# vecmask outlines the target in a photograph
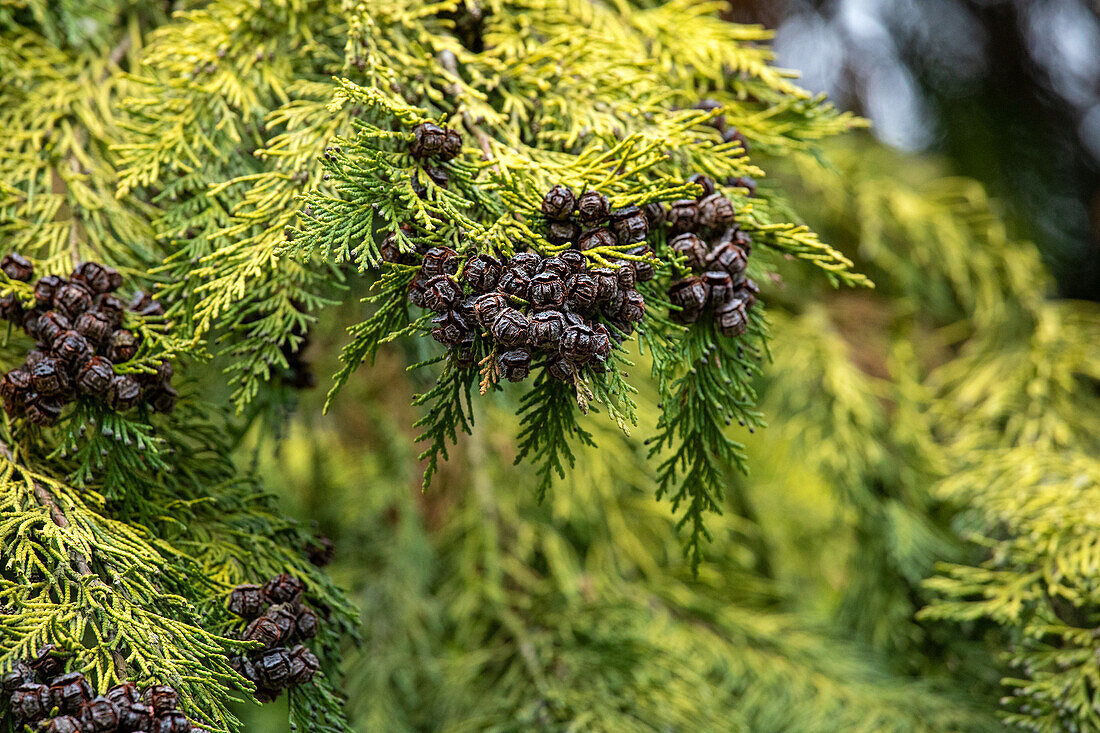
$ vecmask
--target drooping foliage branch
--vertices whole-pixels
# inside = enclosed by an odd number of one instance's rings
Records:
[[[1094,305],[1052,299],[1049,279],[1034,247],[1011,236],[996,207],[974,181],[935,177],[935,171],[915,166],[901,182],[889,172],[897,157],[845,146],[831,155],[839,175],[822,173],[813,161],[802,161],[796,168],[803,191],[823,203],[816,215],[834,235],[855,245],[882,298],[838,300],[828,309],[808,308],[780,329],[794,359],[779,358],[777,371],[795,377],[764,407],[793,418],[782,426],[806,457],[819,456],[830,483],[854,509],[862,550],[852,558],[853,587],[843,607],[846,619],[888,650],[932,650],[959,633],[983,636],[1004,652],[1004,664],[991,667],[985,659],[963,662],[1003,706],[1003,719],[1014,726],[1036,731],[1085,730],[1097,725],[1094,541],[1087,505],[1096,482],[1096,352],[1098,316]],[[809,383],[789,366],[799,361],[832,366]]]
[[[762,149],[814,150],[815,141],[850,128],[856,121],[801,91],[771,65],[764,31],[720,22],[710,6],[681,2],[648,9],[565,2],[504,4],[482,9],[474,38],[456,37],[452,27],[469,28],[468,8],[447,3],[414,11],[385,3],[363,3],[348,17],[353,36],[365,44],[348,48],[342,73],[334,82],[328,117],[346,120],[342,132],[323,148],[321,186],[302,197],[301,224],[289,230],[277,253],[288,259],[355,268],[352,277],[375,282],[367,301],[373,312],[355,327],[331,398],[360,364],[372,360],[383,343],[429,330],[428,317],[410,314],[403,295],[416,272],[412,266],[383,264],[379,245],[387,238],[405,253],[445,245],[466,256],[476,253],[510,254],[530,249],[549,257],[561,249],[546,239],[546,219],[538,212],[542,197],[555,183],[606,194],[614,206],[642,205],[698,195],[687,177],[696,172],[730,184],[722,189],[736,204],[739,225],[759,248],[750,274],[763,278],[778,254],[812,263],[836,284],[861,285],[869,282],[851,271],[849,261],[797,222],[789,223],[769,205],[767,190],[751,199],[737,181],[764,174],[737,141],[726,142],[710,125],[719,115]],[[648,313],[637,338],[650,346],[667,411],[654,430],[660,493],[669,495],[685,518],[687,550],[698,563],[706,533],[704,515],[716,509],[728,471],[746,466],[746,456],[725,428],[732,421],[751,426],[762,424],[750,383],[764,348],[764,319],[755,314],[743,343],[724,343],[702,324],[688,330],[671,322],[665,288],[685,271],[668,250],[663,231],[649,238],[660,259],[658,279],[644,289]],[[538,495],[567,470],[575,441],[584,441],[583,411],[600,408],[625,430],[637,423],[625,352],[619,350],[605,373],[584,375],[575,385],[576,400],[566,400],[543,384],[526,398],[523,459],[541,465]],[[428,409],[423,423],[429,479],[447,445],[475,416],[459,396],[487,378],[485,371],[446,366],[438,386],[416,399]],[[460,156],[437,166],[448,180],[444,186],[409,151],[415,126],[433,120],[460,130],[466,143]],[[584,252],[593,267],[631,259],[624,246]],[[721,103],[718,110],[691,109],[706,96]]]
[[[349,607],[334,585],[304,559],[309,536],[282,515],[249,470],[233,459],[243,427],[228,410],[206,402],[191,373],[206,349],[176,308],[168,317],[125,314],[123,323],[139,341],[135,357],[115,367],[118,374],[149,375],[164,361],[174,365],[182,395],[171,415],[156,415],[144,406],[123,413],[81,396],[53,427],[38,427],[9,409],[0,426],[0,539],[4,560],[0,575],[0,667],[7,669],[48,643],[61,647],[67,670],[84,672],[98,694],[124,680],[173,686],[188,717],[213,731],[236,731],[242,726],[229,705],[234,698],[251,699],[254,686],[229,666],[230,655],[255,645],[239,641],[237,625],[223,609],[230,587],[291,571],[306,580],[309,600],[327,616],[318,648],[327,674],[291,694],[291,719],[312,730],[347,730],[336,690],[336,653],[339,641],[351,631]],[[0,8],[0,139],[0,232],[5,248],[30,258],[36,275],[68,276],[79,263],[94,259],[121,271],[125,299],[138,290],[153,291],[163,303],[175,300],[173,273],[152,269],[175,249],[169,237],[158,235],[171,192],[154,185],[134,185],[121,156],[136,139],[130,101],[147,83],[130,73],[149,49],[152,29],[169,21],[161,6],[131,3],[15,3]],[[0,362],[5,373],[18,366],[36,345],[20,328],[6,329]],[[4,274],[0,294],[36,316],[33,288]],[[13,723],[6,699],[0,717],[5,731]],[[206,146],[203,160],[211,162],[224,151]]]
[[[222,609],[227,589],[286,570],[306,578],[310,604],[329,614],[321,646],[327,675],[291,696],[291,716],[301,729],[345,730],[334,685],[337,640],[350,628],[350,611],[332,585],[300,560],[306,537],[278,513],[239,454],[296,399],[279,383],[319,315],[352,314],[329,405],[338,412],[376,356],[424,368],[408,379],[427,477],[449,486],[447,455],[473,468],[468,494],[409,496],[398,473],[364,460],[355,470],[379,480],[363,542],[370,586],[361,592],[369,643],[350,661],[353,713],[372,730],[527,729],[587,723],[608,729],[967,730],[990,729],[998,698],[1007,723],[1046,732],[1097,727],[1093,490],[1097,484],[1097,313],[1082,304],[1051,301],[1035,250],[1013,238],[974,183],[925,175],[910,164],[825,145],[859,121],[804,93],[773,63],[764,30],[719,21],[719,4],[682,0],[663,4],[561,0],[485,3],[309,0],[178,2],[171,17],[157,4],[18,0],[0,7],[0,236],[44,273],[66,275],[78,261],[95,258],[119,268],[131,289],[155,291],[168,315],[134,322],[145,346],[132,368],[146,371],[165,358],[188,371],[175,413],[116,413],[82,401],[51,430],[4,418],[0,431],[0,534],[5,560],[0,583],[0,667],[53,641],[102,689],[123,678],[176,685],[187,713],[216,730],[240,729],[228,707],[231,688],[251,688],[227,663],[240,625]],[[659,227],[650,236],[658,277],[641,285],[648,309],[636,336],[611,353],[606,371],[561,384],[539,375],[524,388],[500,389],[490,366],[461,367],[426,338],[430,321],[405,300],[419,265],[413,251],[437,244],[472,253],[554,252],[538,204],[554,183],[606,193],[615,207],[695,197],[694,172],[716,180],[754,246],[748,272],[763,288],[745,336],[720,339],[710,321],[678,326],[667,285],[687,272]],[[434,170],[407,154],[415,125],[429,120],[462,132],[462,153]],[[229,410],[205,402],[208,358],[230,378]],[[33,344],[13,328],[0,355],[7,372]],[[519,460],[506,471],[485,467],[487,436]],[[630,260],[624,246],[587,251],[594,266]],[[0,294],[31,304],[27,285],[3,277]],[[412,258],[409,264],[381,263],[386,237]],[[750,143],[726,142],[712,126],[720,116]],[[808,582],[827,600],[808,610],[797,601]],[[843,642],[821,631],[821,611],[837,619]],[[800,219],[805,215],[849,255],[824,244]],[[669,530],[678,523],[688,539],[684,561]],[[828,506],[824,520],[805,510],[811,500]],[[520,477],[535,490],[506,492]],[[706,536],[719,540],[700,565]],[[492,345],[474,340],[479,362]]]

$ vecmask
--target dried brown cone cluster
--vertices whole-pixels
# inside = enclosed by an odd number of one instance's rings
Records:
[[[444,128],[429,121],[416,126],[413,131],[414,137],[409,146],[409,152],[414,158],[423,159],[433,158],[442,161],[448,161],[457,156],[461,150],[462,142],[462,135],[454,129]]]
[[[624,253],[633,257],[652,259],[652,251],[644,242],[650,230],[650,222],[646,212],[635,205],[612,209],[606,196],[594,191],[588,191],[577,197],[569,187],[560,184],[553,187],[543,198],[541,211],[548,221],[546,238],[554,245],[565,245],[583,252],[598,247],[625,246]],[[645,281],[653,278],[654,270],[651,262],[624,259],[636,269],[638,280]]]
[[[529,376],[536,354],[551,377],[569,382],[583,368],[602,370],[610,356],[612,339],[619,341],[632,332],[645,313],[645,300],[635,288],[637,281],[652,279],[655,270],[650,262],[622,260],[618,268],[589,268],[589,259],[577,248],[566,249],[551,258],[532,252],[520,252],[506,259],[483,253],[464,261],[454,250],[438,246],[423,253],[420,271],[408,290],[411,303],[439,314],[432,320],[432,337],[451,348],[458,364],[472,367],[476,360],[474,348],[476,332],[482,331],[496,344],[498,374],[512,382],[521,381]],[[641,242],[649,229],[644,214],[636,207],[611,213],[605,196],[591,191],[578,199],[564,186],[556,186],[547,196],[543,206],[551,227],[565,222],[580,233],[574,214],[590,228],[584,233],[604,244]],[[392,262],[408,262],[409,256],[403,255],[392,244],[383,244],[383,257]],[[651,251],[641,244],[636,254],[642,258]]]
[[[244,584],[232,589],[228,601],[228,610],[235,615],[251,621],[240,636],[243,640],[262,643],[262,648],[256,651],[232,657],[230,661],[236,671],[256,685],[256,698],[262,702],[269,702],[277,698],[285,688],[310,682],[320,668],[319,659],[302,643],[316,635],[318,619],[314,611],[300,601],[305,586],[299,579],[284,573],[276,576],[263,585]]]
[[[6,373],[0,381],[0,399],[9,415],[25,417],[38,426],[56,424],[65,405],[80,396],[101,400],[113,410],[124,411],[143,401],[160,413],[173,410],[178,392],[170,384],[173,372],[170,363],[163,361],[155,374],[116,374],[114,366],[133,360],[139,345],[138,335],[122,327],[123,313],[128,310],[143,316],[163,315],[163,308],[146,294],[139,292],[128,305],[113,294],[121,284],[121,276],[112,268],[93,262],[84,262],[66,279],[52,274],[41,277],[34,284],[35,307],[26,310],[13,293],[0,298],[0,316],[20,327],[37,342],[21,366]],[[0,260],[0,267],[10,279],[29,283],[35,274],[32,262],[13,252]]]
[[[40,733],[190,733],[195,729],[190,721],[178,708],[178,695],[172,687],[160,685],[141,691],[130,681],[111,687],[104,696],[95,696],[85,676],[78,672],[64,673],[65,658],[55,646],[47,645],[39,649],[33,659],[20,661],[0,677],[0,684],[9,696],[10,714],[21,731],[25,725]]]
[[[697,175],[689,179],[703,189],[699,199],[686,199],[673,202],[667,210],[654,211],[654,219],[663,218],[668,229],[668,247],[692,272],[691,276],[672,282],[667,293],[671,303],[681,309],[672,313],[673,319],[684,324],[695,323],[705,314],[713,317],[719,332],[725,336],[736,337],[746,332],[749,321],[748,313],[755,303],[759,290],[755,283],[745,275],[751,250],[751,238],[737,226],[732,202],[715,191],[714,183],[705,176]]]

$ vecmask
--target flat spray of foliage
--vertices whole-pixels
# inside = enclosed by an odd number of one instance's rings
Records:
[[[248,699],[252,686],[229,667],[228,656],[250,646],[231,638],[241,624],[224,610],[225,593],[236,583],[258,581],[287,570],[307,580],[309,602],[326,613],[318,646],[327,674],[292,694],[291,718],[311,730],[346,730],[335,686],[337,643],[351,631],[350,609],[336,588],[303,558],[309,537],[282,516],[251,472],[236,465],[232,457],[245,425],[224,407],[207,404],[195,384],[184,379],[182,400],[171,416],[154,416],[143,408],[121,415],[81,401],[55,428],[41,429],[6,415],[0,428],[0,666],[7,668],[48,642],[60,645],[71,658],[70,669],[85,672],[98,692],[128,678],[144,686],[162,682],[178,689],[181,707],[192,719],[216,731],[240,730],[240,723],[228,707],[233,693]],[[132,138],[122,100],[142,87],[124,68],[136,68],[152,27],[168,19],[148,3],[17,3],[0,4],[0,238],[4,247],[32,258],[37,273],[67,276],[76,264],[88,258],[118,266],[126,281],[122,295],[156,288],[166,277],[150,270],[174,249],[155,233],[161,212],[154,190],[129,191],[119,173],[118,146]],[[128,324],[141,338],[143,346],[126,370],[148,370],[169,358],[180,373],[206,350],[176,312],[168,318],[140,319]],[[34,343],[18,329],[5,329],[0,365],[5,372],[19,365]],[[3,277],[0,292],[33,302],[28,286]],[[6,703],[0,726],[11,726]]]
[[[132,95],[126,99],[128,139],[117,145],[122,194],[156,189],[156,230],[172,249],[158,273],[168,281],[162,293],[198,344],[216,332],[241,411],[260,398],[317,310],[339,296],[349,277],[374,281],[365,319],[353,326],[332,394],[383,345],[405,335],[427,338],[428,316],[409,312],[405,295],[414,267],[380,267],[378,241],[391,232],[405,250],[418,243],[449,245],[461,252],[535,250],[552,254],[537,213],[542,194],[556,183],[601,190],[617,205],[667,201],[698,193],[684,181],[696,171],[720,180],[763,173],[736,143],[725,143],[706,123],[720,113],[764,152],[813,151],[818,141],[858,124],[794,86],[790,73],[773,68],[764,30],[722,22],[712,4],[680,1],[652,7],[574,2],[493,3],[471,8],[459,2],[264,3],[214,2],[153,33]],[[747,466],[743,447],[725,429],[730,422],[762,426],[750,380],[766,354],[765,318],[754,315],[750,333],[738,342],[720,339],[706,324],[687,330],[668,321],[664,288],[678,269],[666,260],[658,280],[644,291],[650,315],[638,338],[652,355],[665,411],[657,425],[638,425],[626,353],[617,351],[607,374],[582,380],[572,389],[544,380],[532,387],[524,406],[522,459],[539,465],[538,496],[566,471],[588,431],[584,410],[602,410],[622,428],[651,432],[657,490],[681,512],[687,551],[698,565],[707,533],[704,515],[717,509],[729,470]],[[773,211],[767,194],[749,200],[744,189],[727,188],[757,248],[750,275],[764,278],[778,255],[807,261],[834,284],[867,285],[846,259],[802,226]],[[472,396],[484,374],[438,365],[438,384],[412,399],[422,408],[426,487],[454,440],[474,422]],[[447,190],[434,185],[406,150],[414,125],[426,120],[444,121],[462,131],[467,145],[459,157],[443,165],[452,180]],[[724,103],[719,113],[690,110],[704,96]],[[443,350],[425,351],[421,366],[437,365]],[[597,266],[621,252],[589,252]],[[428,187],[422,199],[413,184]]]
[[[417,515],[397,469],[362,471],[390,483],[355,508],[374,508],[362,554],[372,584],[360,594],[369,641],[348,660],[352,715],[368,730],[977,730],[995,727],[998,697],[1004,721],[1048,732],[1098,727],[1094,496],[1100,482],[1095,311],[1046,299],[1042,269],[1031,247],[1010,239],[973,183],[942,179],[921,189],[894,179],[898,164],[823,145],[860,122],[801,91],[772,61],[764,30],[719,21],[720,3],[564,0],[410,3],[393,0],[229,0],[159,3],[8,0],[0,5],[0,238],[46,273],[64,274],[85,257],[117,265],[131,286],[155,290],[169,314],[146,323],[138,368],[169,356],[189,383],[173,415],[117,414],[82,405],[51,431],[4,418],[0,428],[0,667],[49,640],[71,649],[100,690],[123,678],[176,685],[187,713],[218,731],[241,730],[227,706],[232,689],[248,689],[225,660],[239,645],[222,599],[230,586],[287,569],[307,577],[310,604],[329,611],[321,646],[327,675],[291,698],[291,717],[302,730],[347,730],[335,686],[338,641],[350,632],[350,609],[334,587],[300,559],[307,540],[265,494],[241,445],[269,441],[296,400],[278,380],[311,324],[352,291],[370,295],[337,311],[354,313],[329,399],[334,410],[383,408],[344,404],[376,355],[397,351],[428,378],[415,397],[426,480],[447,474],[447,454],[461,452],[475,470],[438,531],[387,514]],[[645,291],[648,317],[603,373],[564,387],[543,379],[505,389],[447,363],[404,298],[413,268],[381,267],[377,242],[392,232],[402,245],[443,243],[467,253],[531,248],[549,254],[537,203],[554,183],[601,190],[618,206],[694,196],[688,177],[698,171],[720,181],[748,174],[761,180],[760,196],[724,186],[754,244],[750,273],[764,288],[747,336],[719,339],[709,325],[674,326],[663,289],[681,266],[665,257]],[[460,129],[466,143],[440,189],[405,151],[413,125],[428,119]],[[836,515],[822,552],[798,552],[816,526],[796,498],[816,492]],[[752,144],[723,143],[695,102],[710,97]],[[804,609],[791,589],[827,578],[843,588],[828,608]],[[487,466],[486,434],[515,442],[516,467]],[[13,330],[0,353],[5,371],[19,363],[31,343]],[[824,224],[851,260],[804,227],[799,212]],[[844,322],[844,309],[863,298],[875,306]]]

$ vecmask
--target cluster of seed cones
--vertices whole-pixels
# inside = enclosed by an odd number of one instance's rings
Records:
[[[95,262],[84,262],[66,279],[53,275],[41,276],[33,286],[35,306],[26,310],[13,293],[0,299],[0,317],[21,326],[37,343],[21,366],[6,373],[0,383],[0,397],[6,411],[40,425],[52,425],[58,420],[65,405],[80,396],[102,400],[114,410],[124,411],[143,401],[160,413],[173,410],[177,394],[171,385],[172,367],[164,361],[155,374],[116,374],[114,366],[132,360],[140,343],[135,333],[121,327],[124,312],[128,310],[144,316],[163,315],[163,309],[145,293],[138,293],[128,306],[113,294],[122,283],[118,271]],[[14,252],[0,260],[0,267],[13,281],[30,282],[35,272],[31,261]]]
[[[742,335],[748,327],[748,313],[755,303],[759,287],[745,275],[752,242],[747,234],[736,226],[732,202],[716,192],[713,182],[705,176],[697,175],[689,179],[703,189],[698,200],[686,199],[673,202],[666,213],[670,247],[692,271],[692,276],[672,282],[668,292],[670,302],[681,309],[671,314],[680,323],[694,323],[706,314],[713,317],[719,333],[732,337]]]
[[[477,330],[483,330],[496,345],[498,374],[510,381],[521,381],[529,376],[536,354],[551,377],[570,381],[581,368],[603,369],[610,355],[612,339],[623,340],[644,316],[645,300],[635,288],[636,282],[654,277],[654,267],[647,259],[621,260],[619,268],[592,268],[581,250],[620,243],[634,244],[643,240],[649,228],[644,214],[637,207],[611,212],[606,197],[591,191],[576,199],[565,186],[556,186],[547,195],[542,208],[549,221],[552,241],[572,246],[551,257],[532,252],[520,252],[507,259],[484,253],[465,260],[451,248],[437,247],[422,253],[420,271],[409,289],[409,301],[439,314],[432,321],[432,337],[451,348],[459,365],[471,366],[475,363],[474,343]],[[381,246],[385,261],[411,263],[417,260],[400,252],[391,239]],[[649,248],[642,244],[632,254],[642,259],[652,255]]]
[[[541,212],[548,219],[547,238],[554,245],[567,245],[578,250],[585,251],[598,247],[635,245],[623,251],[629,255],[641,258],[651,257],[652,253],[644,241],[650,229],[649,212],[634,206],[611,209],[607,197],[595,191],[588,191],[577,197],[569,187],[560,184],[555,186],[545,195],[541,205]],[[631,260],[636,265],[648,265],[641,279],[645,280],[653,277],[653,269],[650,263]]]
[[[446,188],[449,182],[449,175],[445,169],[435,163],[451,160],[461,152],[462,136],[457,130],[442,127],[430,122],[426,122],[414,127],[414,137],[409,146],[409,154],[421,161],[424,171],[436,185]],[[412,182],[415,193],[423,199],[426,194],[426,188],[415,173]]]
[[[425,122],[416,126],[413,131],[414,137],[409,146],[409,151],[412,156],[420,159],[435,158],[442,161],[446,161],[456,157],[461,150],[462,138],[460,133],[453,129],[443,128],[431,122]]]
[[[131,681],[114,686],[105,695],[95,696],[85,676],[78,672],[64,673],[64,657],[54,645],[41,647],[33,659],[18,662],[0,678],[4,691],[10,694],[10,711],[17,726],[29,726],[40,733],[191,733],[194,729],[191,722],[178,708],[178,695],[172,687],[160,685],[151,687],[141,692]]]
[[[302,643],[316,635],[318,619],[314,611],[300,602],[304,586],[299,579],[284,573],[271,578],[264,586],[249,584],[237,586],[229,595],[228,610],[235,615],[251,620],[242,635],[243,640],[263,643],[263,647],[257,651],[231,658],[231,663],[236,671],[256,685],[256,698],[262,702],[273,701],[285,689],[291,686],[308,683],[320,668],[319,659]]]

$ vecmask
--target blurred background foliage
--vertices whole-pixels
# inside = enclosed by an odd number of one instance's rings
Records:
[[[1057,278],[1062,296],[1100,300],[1100,17],[1096,0],[730,0],[726,16],[739,22],[761,23],[775,29],[778,64],[800,70],[802,86],[827,94],[842,107],[860,112],[874,123],[874,135],[886,144],[912,153],[942,155],[950,171],[978,179],[1004,204],[1003,214],[1024,237],[1036,242]]]

